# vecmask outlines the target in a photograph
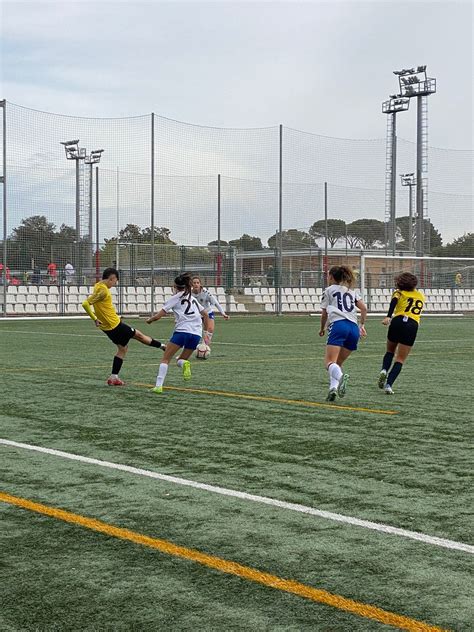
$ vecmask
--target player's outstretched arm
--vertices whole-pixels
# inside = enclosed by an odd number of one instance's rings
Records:
[[[147,324],[151,324],[151,323],[156,321],[167,315],[167,312],[163,309],[160,310],[160,311],[153,315],[145,321]]]
[[[224,309],[219,302],[214,296],[210,294],[211,299],[213,304],[224,319],[227,320],[229,319],[229,315],[227,315]]]
[[[88,300],[87,299],[83,301],[82,306],[91,319],[95,322],[96,326],[100,326],[102,324],[100,320],[98,319],[91,306]]]

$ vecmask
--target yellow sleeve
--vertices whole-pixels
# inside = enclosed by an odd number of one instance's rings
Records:
[[[90,303],[88,299],[87,299],[83,301],[82,306],[92,320],[96,321],[97,320],[97,316],[96,315],[92,309]]]
[[[99,289],[94,290],[93,294],[88,297],[87,301],[90,305],[94,305],[94,304],[103,300],[106,298],[106,293],[105,289],[101,288],[97,288]]]

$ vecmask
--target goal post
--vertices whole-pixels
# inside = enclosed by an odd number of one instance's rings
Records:
[[[425,293],[427,300],[426,310],[440,312],[470,311],[474,310],[474,258],[462,257],[429,257],[363,254],[360,263],[360,284],[361,292],[370,309],[374,310],[374,305],[379,305],[386,302],[386,297],[394,288],[394,278],[403,272],[409,272],[418,277],[418,287]]]

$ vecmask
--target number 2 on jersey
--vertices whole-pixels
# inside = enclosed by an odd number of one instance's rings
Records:
[[[196,302],[194,299],[191,301],[188,299],[182,299],[181,301],[181,305],[183,305],[187,303],[187,306],[184,313],[186,315],[192,315],[196,312],[193,310],[191,310],[191,308],[192,304],[196,304]]]

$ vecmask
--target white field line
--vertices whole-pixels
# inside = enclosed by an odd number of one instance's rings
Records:
[[[280,508],[364,528],[383,533],[402,537],[445,548],[474,554],[474,546],[451,540],[391,526],[381,523],[374,522],[314,508],[299,504],[282,501],[272,498],[248,493],[177,477],[139,468],[78,455],[58,450],[13,441],[5,439],[0,439],[1,445],[43,453],[59,457],[143,476],[197,489],[213,493]]]
[[[212,345],[237,346],[241,347],[282,348],[300,346],[309,347],[313,347],[315,343],[319,341],[317,338],[316,341],[303,343],[275,344],[242,343],[238,342],[227,342],[213,341]],[[27,330],[2,329],[0,320],[0,333],[9,333],[44,336],[88,337],[101,338],[100,332],[89,334],[65,333],[33,331]],[[460,339],[434,339],[432,340],[417,340],[415,345],[426,344],[431,344],[437,346],[441,343],[459,343]],[[364,339],[361,343],[363,345],[383,345],[385,341],[368,341]],[[104,342],[107,339],[103,338]]]

